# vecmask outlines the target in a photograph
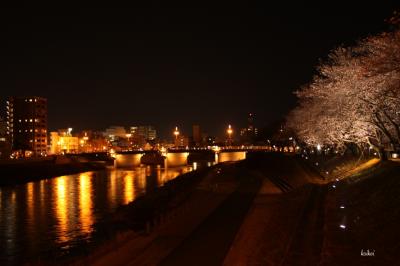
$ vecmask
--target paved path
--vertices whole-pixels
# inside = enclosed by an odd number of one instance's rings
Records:
[[[198,228],[188,237],[183,241],[181,245],[172,252],[160,265],[221,265],[253,201],[261,185],[261,180],[252,176],[246,176],[242,181],[238,189],[225,200]]]
[[[289,247],[288,252],[284,258],[282,265],[288,266],[293,265],[318,265],[320,261],[323,243],[324,209],[326,191],[326,187],[314,185],[302,214],[299,218],[299,222]]]

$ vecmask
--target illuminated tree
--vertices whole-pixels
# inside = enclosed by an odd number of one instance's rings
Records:
[[[400,30],[381,34],[364,39],[357,46],[346,48],[340,47],[329,54],[328,59],[317,68],[318,73],[309,84],[296,92],[300,104],[288,116],[288,126],[295,130],[299,138],[310,145],[325,144],[344,148],[350,143],[362,147],[367,145],[376,148],[383,155],[384,148],[399,149],[400,139]]]

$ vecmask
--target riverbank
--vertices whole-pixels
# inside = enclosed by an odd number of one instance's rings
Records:
[[[280,192],[272,188],[268,182],[264,183],[251,208],[224,261],[224,265],[380,265],[398,265],[400,249],[398,242],[400,235],[398,224],[400,213],[398,206],[400,202],[400,162],[378,162],[375,158],[341,172],[340,178],[330,180],[321,180],[319,173],[311,171],[304,158],[297,161],[299,167],[303,167],[305,171],[309,176],[309,181],[286,192]],[[287,177],[290,183],[293,176],[288,175],[287,169],[291,169],[290,163],[281,161],[280,165],[282,170],[282,174],[270,172],[267,176],[276,176]]]
[[[225,163],[181,176],[172,181],[178,184],[184,181],[191,184],[190,186],[182,186],[171,194],[172,198],[161,201],[154,200],[152,204],[145,204],[146,209],[154,209],[152,205],[167,205],[166,212],[157,212],[146,224],[142,223],[142,229],[136,225],[135,220],[141,220],[139,213],[134,214],[135,202],[130,206],[126,206],[122,212],[117,212],[108,224],[107,228],[113,227],[126,228],[117,233],[102,246],[88,252],[87,256],[74,261],[73,265],[151,265],[185,263],[197,266],[196,262],[208,264],[222,263],[224,257],[230,246],[252,203],[254,198],[261,186],[262,178],[258,173],[252,171],[254,159],[233,163]],[[209,257],[209,252],[217,254]],[[152,202],[150,194],[148,200]]]
[[[5,186],[21,184],[33,181],[65,175],[74,174],[87,171],[93,171],[106,169],[109,164],[105,161],[101,161],[79,160],[61,156],[49,157],[41,159],[11,160],[0,162],[0,186]]]
[[[73,260],[72,265],[125,265],[129,263],[136,265],[157,265],[167,256],[180,246],[185,239],[189,235],[214,213],[220,214],[222,210],[225,214],[235,205],[234,209],[240,212],[243,217],[259,185],[257,182],[240,182],[237,164],[225,163],[185,174],[169,182],[153,194],[146,195],[141,199],[121,208],[111,218],[104,222],[102,228],[108,232],[110,239],[103,244],[89,251],[87,255]],[[242,220],[230,220],[231,215],[223,215],[224,221],[218,215],[209,223],[214,224],[214,219],[225,224],[229,221],[231,226],[227,226],[228,234],[233,238]],[[229,239],[223,247],[228,248],[230,243]],[[248,198],[246,202],[241,201],[243,195]],[[244,207],[238,208],[238,203]],[[221,238],[223,242],[226,238]],[[252,192],[248,193],[249,188]]]
[[[321,179],[321,175],[309,167],[305,160],[297,157],[277,154],[265,154],[216,169],[208,175],[178,209],[178,214],[156,228],[149,234],[131,234],[120,235],[120,242],[109,242],[113,247],[95,257],[90,262],[95,265],[186,265],[369,265],[393,265],[397,262],[400,251],[397,240],[400,236],[397,223],[400,219],[400,213],[396,207],[400,202],[400,164],[396,162],[377,163],[374,159],[357,166],[337,180],[331,181]],[[262,180],[261,186],[256,184]]]

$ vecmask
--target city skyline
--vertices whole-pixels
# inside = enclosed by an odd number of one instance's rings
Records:
[[[292,92],[309,81],[320,58],[324,58],[328,51],[343,43],[348,44],[388,27],[384,20],[395,10],[396,4],[392,3],[385,6],[373,6],[339,11],[334,8],[298,6],[295,12],[280,8],[269,10],[263,7],[232,6],[228,9],[174,8],[155,7],[132,10],[110,9],[81,9],[70,12],[57,10],[53,13],[28,9],[9,10],[2,19],[5,30],[2,46],[2,72],[0,100],[4,101],[9,96],[22,96],[37,95],[47,98],[49,113],[48,122],[50,130],[68,127],[80,129],[103,129],[110,125],[153,124],[160,128],[160,136],[164,138],[170,137],[171,131],[177,125],[189,132],[192,124],[199,124],[211,135],[218,135],[229,124],[242,128],[248,112],[256,113],[259,128],[281,118],[294,106],[296,101]]]

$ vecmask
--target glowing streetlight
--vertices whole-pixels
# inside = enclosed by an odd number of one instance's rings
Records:
[[[176,125],[174,132],[173,133],[175,137],[175,139],[177,139],[180,133],[177,126]]]
[[[228,135],[228,140],[230,144],[232,142],[232,138],[233,130],[231,126],[232,125],[228,125],[228,127],[227,131],[226,131]]]
[[[133,135],[129,133],[127,134],[126,134],[128,145],[128,150],[130,146],[130,137]]]
[[[230,138],[233,133],[233,129],[232,129],[231,125],[229,125],[227,131],[227,133],[229,137]]]

